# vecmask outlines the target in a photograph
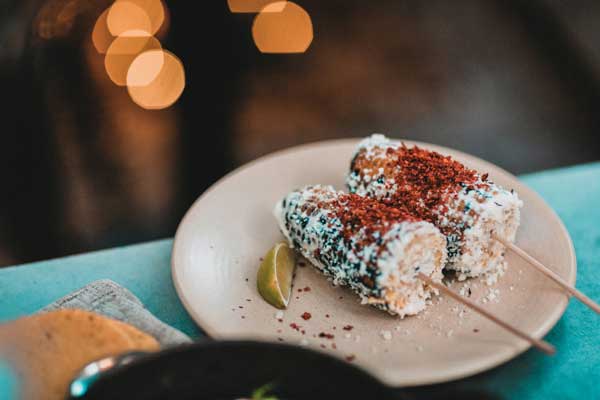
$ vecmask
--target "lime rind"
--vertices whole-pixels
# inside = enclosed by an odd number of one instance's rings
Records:
[[[257,275],[257,287],[259,292],[265,301],[274,306],[281,309],[285,309],[289,303],[291,292],[292,279],[295,266],[295,256],[293,250],[288,247],[287,243],[282,242],[275,245],[265,256],[259,268]]]

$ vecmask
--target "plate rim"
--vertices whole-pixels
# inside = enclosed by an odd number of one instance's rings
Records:
[[[221,335],[206,323],[188,302],[183,292],[177,273],[176,261],[180,245],[183,226],[187,224],[192,211],[206,197],[232,176],[241,173],[259,163],[294,152],[308,150],[313,147],[328,145],[358,143],[364,138],[354,138],[356,137],[314,141],[281,149],[264,155],[248,162],[232,170],[210,185],[190,206],[179,223],[173,240],[171,256],[171,278],[179,299],[190,316],[207,337],[217,340],[231,340],[231,337]],[[478,365],[468,364],[468,367],[448,369],[446,373],[441,373],[426,380],[415,378],[403,381],[401,385],[388,374],[383,374],[361,365],[358,366],[387,385],[394,387],[409,387],[429,385],[452,381],[476,375],[485,371],[491,370],[517,357],[532,347],[529,342],[521,341],[514,346],[506,347],[505,351],[497,352],[495,356],[488,358],[486,362]],[[387,136],[392,140],[433,149],[436,151],[446,149],[467,158],[473,158],[485,164],[490,164],[507,176],[517,181],[524,186],[553,214],[561,231],[567,239],[568,243],[569,258],[573,266],[572,273],[565,280],[574,287],[576,282],[577,270],[577,261],[574,246],[569,233],[561,218],[551,206],[545,201],[541,195],[516,176],[499,166],[474,155],[449,147],[425,142]],[[550,316],[535,332],[531,334],[534,338],[541,339],[556,325],[567,309],[570,298],[566,292]],[[265,338],[260,336],[251,338],[241,336],[236,339],[264,341],[272,342]]]

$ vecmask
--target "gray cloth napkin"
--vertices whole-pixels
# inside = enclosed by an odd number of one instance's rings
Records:
[[[125,288],[110,280],[106,279],[95,281],[76,291],[59,299],[43,308],[42,312],[64,309],[81,309],[93,312],[130,324],[151,335],[164,347],[172,346],[191,342],[191,339],[180,331],[162,322],[147,310],[138,298]]]

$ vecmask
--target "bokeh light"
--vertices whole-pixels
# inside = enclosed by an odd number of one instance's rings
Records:
[[[311,19],[308,13],[300,6],[290,1],[285,2],[278,2],[267,5],[255,18],[252,29],[252,33],[254,41],[258,49],[263,53],[300,53],[305,52],[312,42],[313,36],[313,27]],[[278,12],[272,12],[276,9],[280,9],[283,4],[284,8]]]
[[[117,0],[117,2],[122,1],[127,1],[132,3],[143,9],[146,13],[151,23],[151,29],[150,33],[155,34],[161,27],[165,21],[167,13],[167,8],[165,4],[160,0]]]
[[[125,86],[127,83],[127,72],[134,59],[140,54],[149,50],[159,50],[163,48],[160,43],[156,38],[145,32],[133,30],[124,32],[112,42],[107,51],[104,62],[106,71],[111,80],[118,86]]]
[[[110,8],[107,19],[108,28],[112,35],[118,36],[127,31],[134,30],[142,30],[151,34],[155,34],[161,27],[165,19],[165,10],[160,0],[116,0]]]
[[[109,32],[114,36],[119,36],[128,31],[135,30],[139,30],[153,34],[152,30],[150,18],[144,9],[137,5],[129,1],[117,1],[110,7],[107,18],[107,24]]]
[[[115,38],[108,29],[107,23],[107,19],[108,13],[110,9],[106,9],[98,18],[94,26],[92,33],[92,41],[95,48],[100,54],[105,54],[108,48],[112,42]]]
[[[167,108],[177,101],[181,95],[185,87],[185,71],[182,63],[176,56],[169,52],[164,50],[150,50],[141,54],[132,62],[127,75],[128,91],[133,101],[141,107],[147,109],[154,110]],[[158,73],[150,83],[144,86],[137,86],[139,83],[147,81],[157,70],[157,66],[162,60],[162,65]]]
[[[166,34],[170,20],[167,6],[160,0],[117,0],[98,17],[91,35],[92,43],[97,52],[104,55],[104,69],[112,82],[118,86],[127,86],[130,97],[136,104],[145,109],[161,109],[169,107],[181,96],[185,86],[185,73],[182,62],[172,53],[162,50],[162,45],[157,38]]]
[[[164,65],[164,51],[147,51],[147,52],[140,54],[131,64],[127,72],[126,83],[128,87],[142,87],[150,85],[158,76],[162,70]]]
[[[277,4],[276,6],[272,6],[269,10],[264,12],[279,12],[283,10],[286,1],[268,0],[228,0],[228,5],[231,12],[236,13],[258,13],[262,11],[267,5],[272,4]]]

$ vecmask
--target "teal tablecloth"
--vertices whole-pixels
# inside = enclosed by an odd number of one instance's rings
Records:
[[[0,322],[32,313],[52,301],[96,279],[109,278],[131,290],[157,317],[194,337],[199,337],[201,333],[179,302],[171,281],[170,264],[171,239],[7,268],[0,270]],[[448,384],[418,389],[415,394],[431,395],[453,391],[483,392],[508,399],[600,399],[600,317],[573,299],[565,314],[546,338],[558,348],[558,354],[553,357],[545,356],[534,350],[527,352],[509,363],[477,376]],[[600,300],[600,264],[597,258],[600,254],[600,162],[522,176],[523,181],[542,195],[563,220],[574,242],[578,263],[577,286],[594,299]],[[5,382],[5,388],[0,387],[0,398],[9,391]],[[0,386],[7,375],[0,371]]]

